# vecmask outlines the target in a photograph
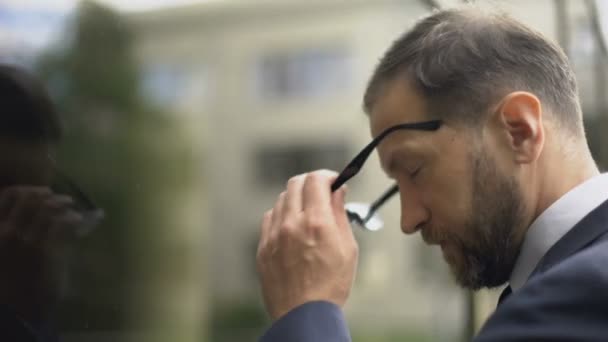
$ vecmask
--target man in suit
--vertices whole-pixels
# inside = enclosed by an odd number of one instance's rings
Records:
[[[56,176],[54,162],[51,156],[55,146],[61,136],[61,128],[59,119],[47,91],[39,81],[23,69],[12,65],[0,64],[0,341],[16,341],[49,342],[59,340],[53,325],[54,311],[63,291],[69,246],[74,239],[73,228],[81,224],[84,217],[76,211],[74,199],[67,194],[58,193],[50,188]]]
[[[408,235],[419,231],[427,244],[439,246],[459,285],[473,290],[509,284],[498,307],[478,335],[475,341],[608,341],[608,175],[600,173],[590,153],[585,136],[574,73],[561,49],[538,33],[511,18],[470,8],[437,11],[419,22],[390,46],[372,76],[363,99],[373,138],[396,125],[434,120],[441,124],[433,131],[397,130],[384,136],[376,147],[384,172],[397,183],[401,201],[401,230]],[[350,341],[350,337],[341,309],[349,295],[357,265],[357,247],[344,210],[345,188],[332,193],[330,188],[337,175],[329,171],[317,171],[293,177],[263,219],[257,258],[258,271],[266,307],[274,322],[260,341]]]

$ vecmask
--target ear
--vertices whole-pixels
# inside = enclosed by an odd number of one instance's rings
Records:
[[[540,101],[534,94],[527,92],[520,91],[511,93],[504,97],[500,104],[496,113],[500,129],[504,132],[507,138],[508,148],[513,154],[515,162],[523,164],[530,163],[538,159],[543,148],[545,138],[542,117],[542,107]]]

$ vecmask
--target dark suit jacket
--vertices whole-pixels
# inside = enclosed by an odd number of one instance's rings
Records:
[[[59,342],[58,336],[52,327],[41,324],[37,326],[32,325],[21,319],[14,312],[14,311],[4,306],[0,305],[0,342]]]
[[[478,342],[493,341],[608,341],[608,201],[606,201],[577,224],[548,251],[524,286],[504,300],[487,322],[474,341]],[[327,342],[350,341],[348,329],[341,311],[337,306],[324,302],[309,302],[293,310],[273,324],[259,342]]]

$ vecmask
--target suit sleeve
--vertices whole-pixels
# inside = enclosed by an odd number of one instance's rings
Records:
[[[0,306],[0,341],[8,341],[31,342],[37,342],[41,341],[36,335],[33,329],[32,329],[23,321],[19,319],[13,311],[3,306]]]
[[[295,342],[350,342],[351,340],[346,322],[340,308],[334,304],[322,301],[316,301],[304,304],[292,310],[275,322],[265,334],[260,338],[259,342],[282,342],[286,341]]]
[[[543,274],[530,279],[526,285],[504,301],[482,329],[474,342],[499,341],[608,341],[608,266],[608,253],[606,243],[599,246],[585,250],[555,266]]]

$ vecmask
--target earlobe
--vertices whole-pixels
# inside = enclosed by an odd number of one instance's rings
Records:
[[[540,101],[534,94],[527,92],[514,92],[506,96],[501,103],[498,111],[501,123],[507,134],[509,142],[510,148],[514,154],[514,158],[516,162],[521,164],[530,163],[538,159],[542,150],[544,142],[544,129],[542,119],[542,107]]]

